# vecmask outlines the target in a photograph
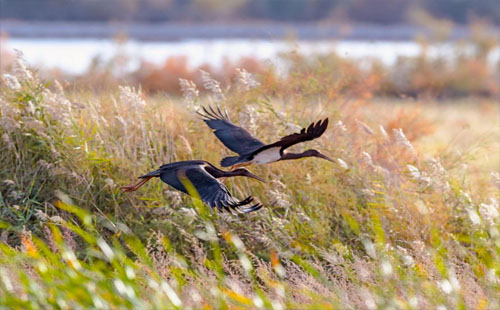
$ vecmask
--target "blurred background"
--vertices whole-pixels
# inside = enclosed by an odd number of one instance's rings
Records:
[[[497,96],[499,91],[499,46],[500,3],[495,0],[417,0],[411,1],[389,0],[238,0],[231,1],[213,0],[118,0],[98,1],[76,0],[1,0],[1,70],[9,66],[17,50],[21,52],[30,65],[36,67],[44,78],[52,78],[100,89],[120,83],[139,85],[147,92],[165,91],[179,94],[178,78],[200,80],[199,69],[205,70],[226,84],[235,76],[235,68],[243,68],[252,73],[282,78],[297,68],[299,58],[306,57],[308,63],[300,61],[301,66],[326,66],[331,74],[351,77],[345,88],[352,90],[353,81],[363,81],[361,86],[371,93],[383,96],[418,96],[423,94],[436,97],[463,96]]]

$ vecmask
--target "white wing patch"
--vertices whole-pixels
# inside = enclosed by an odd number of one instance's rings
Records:
[[[268,163],[278,161],[281,157],[280,152],[279,152],[281,147],[274,147],[265,150],[255,155],[252,161],[253,163],[260,164]]]

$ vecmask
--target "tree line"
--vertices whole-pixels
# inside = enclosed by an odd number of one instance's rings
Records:
[[[216,19],[224,21],[277,21],[286,22],[349,21],[385,24],[404,23],[408,21],[409,11],[417,9],[424,10],[436,17],[450,20],[456,23],[466,23],[474,18],[482,18],[497,24],[500,23],[500,1],[496,0],[0,0],[0,18],[7,19],[61,21],[127,21],[150,22],[207,22]]]

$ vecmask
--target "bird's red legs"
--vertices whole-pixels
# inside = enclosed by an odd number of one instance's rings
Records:
[[[146,177],[139,182],[133,185],[124,186],[120,188],[122,191],[126,192],[130,192],[138,190],[139,188],[152,178],[153,177]]]

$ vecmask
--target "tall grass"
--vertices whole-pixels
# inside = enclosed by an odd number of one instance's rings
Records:
[[[123,86],[101,95],[74,90],[69,94],[56,82],[45,83],[18,58],[11,73],[3,76],[1,88],[0,153],[1,206],[0,303],[3,308],[36,309],[163,309],[167,308],[378,309],[497,309],[500,305],[500,252],[498,171],[492,171],[492,182],[474,186],[452,149],[432,157],[419,151],[412,142],[428,132],[426,123],[366,118],[362,108],[372,95],[360,90],[354,96],[334,95],[335,88],[298,75],[291,86],[257,81],[247,72],[239,70],[239,80],[226,91],[206,72],[200,84],[183,81],[184,101],[177,97],[147,96],[140,89]],[[205,159],[215,163],[228,153],[193,112],[199,105],[217,104],[226,106],[234,120],[267,141],[295,131],[314,120],[329,116],[332,124],[322,138],[309,143],[337,160],[336,164],[319,160],[305,160],[252,167],[253,172],[269,180],[265,185],[236,179],[227,184],[236,196],[254,195],[267,207],[253,214],[238,216],[210,212],[200,202],[172,190],[159,182],[151,182],[133,194],[122,194],[117,187],[165,162],[189,159]],[[203,87],[208,92],[200,98],[199,89]]]

